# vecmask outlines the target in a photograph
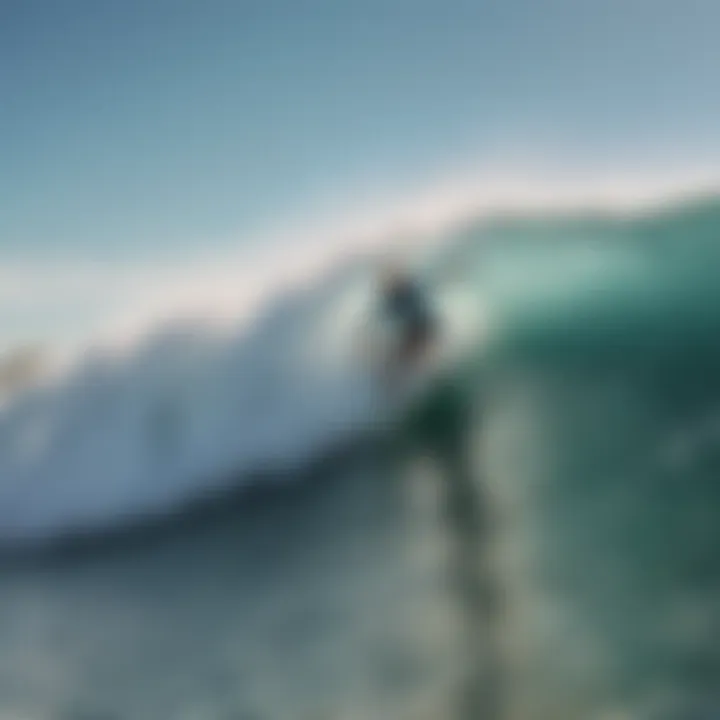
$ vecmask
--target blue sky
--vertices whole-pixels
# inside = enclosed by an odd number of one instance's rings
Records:
[[[303,218],[351,201],[354,195],[410,185],[458,164],[478,166],[536,152],[581,165],[680,165],[720,158],[720,91],[718,87],[720,7],[714,0],[496,0],[367,0],[361,3],[338,0],[4,0],[0,5],[0,262],[145,262],[241,247],[260,228],[284,218]],[[2,306],[0,329],[21,317]]]

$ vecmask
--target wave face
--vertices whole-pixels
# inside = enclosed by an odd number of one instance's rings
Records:
[[[498,228],[495,237],[503,247],[489,262],[502,335],[490,407],[479,438],[478,468],[498,509],[497,566],[507,604],[502,636],[508,652],[509,716],[533,720],[552,718],[696,718],[716,716],[719,707],[720,543],[720,375],[720,294],[713,278],[717,266],[720,207],[712,201],[630,220],[603,217],[510,223]]]
[[[102,529],[144,516],[168,512],[211,493],[244,482],[250,472],[268,469],[283,478],[337,444],[377,429],[383,402],[372,381],[358,342],[372,302],[372,276],[360,263],[319,278],[313,286],[277,297],[251,325],[221,334],[199,323],[164,325],[122,357],[96,351],[63,377],[15,398],[0,410],[0,544],[45,540],[81,529]],[[479,221],[449,232],[432,260],[421,269],[434,288],[444,321],[473,353],[488,358],[495,349],[500,365],[535,354],[581,352],[607,361],[620,352],[665,353],[668,357],[692,340],[711,343],[718,320],[714,270],[719,250],[713,236],[720,230],[720,204],[710,201],[673,210],[663,210],[632,218],[599,213],[543,215]],[[493,331],[488,338],[481,330],[487,314]]]

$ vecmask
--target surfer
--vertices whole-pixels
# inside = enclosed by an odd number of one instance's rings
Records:
[[[385,367],[390,399],[400,397],[410,401],[398,415],[393,438],[405,457],[424,456],[433,460],[442,483],[439,496],[444,498],[444,520],[451,551],[447,578],[455,589],[458,615],[464,626],[462,638],[467,644],[459,647],[463,657],[463,675],[458,691],[455,716],[461,719],[503,717],[502,663],[496,629],[499,625],[499,584],[491,569],[490,544],[491,511],[477,467],[473,463],[472,440],[478,414],[474,405],[478,394],[465,390],[457,374],[438,372],[439,364],[429,373],[425,372],[430,357],[438,348],[441,324],[430,294],[419,278],[398,263],[385,265],[381,272],[379,295],[381,318],[390,325],[391,346]],[[405,396],[402,392],[406,380],[412,380],[419,368],[420,392]],[[445,317],[445,343],[449,340],[448,321]]]
[[[389,371],[394,375],[399,372],[414,370],[426,360],[437,339],[438,331],[438,324],[429,299],[419,282],[408,272],[393,263],[382,270],[380,281],[380,291],[381,313],[384,319],[390,322],[394,336],[393,346],[389,360]]]

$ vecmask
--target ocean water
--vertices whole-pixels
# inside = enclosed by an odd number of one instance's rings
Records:
[[[447,328],[442,382],[391,402],[367,369],[368,346],[359,341],[372,300],[372,279],[363,264],[344,266],[277,300],[250,325],[221,332],[199,324],[166,326],[120,355],[99,351],[65,373],[4,403],[0,420],[0,581],[0,716],[11,718],[518,718],[704,718],[720,712],[720,492],[716,480],[720,464],[720,297],[715,274],[720,258],[720,203],[711,197],[638,212],[560,211],[479,219],[448,231],[434,253],[418,258],[419,271],[432,288]]]

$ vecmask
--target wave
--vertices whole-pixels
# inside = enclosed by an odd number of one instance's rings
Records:
[[[0,544],[44,542],[73,532],[104,529],[172,511],[249,480],[252,472],[266,470],[263,480],[298,477],[297,471],[330,450],[378,431],[390,415],[357,348],[372,302],[372,273],[360,261],[337,267],[304,286],[277,296],[251,324],[221,330],[199,321],[165,324],[122,355],[97,349],[65,375],[17,396],[0,410]],[[708,269],[717,250],[710,239],[720,227],[720,203],[712,200],[672,210],[662,208],[634,217],[592,211],[477,220],[447,232],[431,260],[424,255],[422,271],[433,285],[445,321],[466,353],[488,354],[490,346],[484,321],[489,312],[497,347],[510,340],[560,347],[561,341],[595,338],[594,348],[611,346],[623,322],[637,339],[637,328],[660,327],[666,337],[670,318],[687,331],[687,318],[707,317],[715,282]]]

